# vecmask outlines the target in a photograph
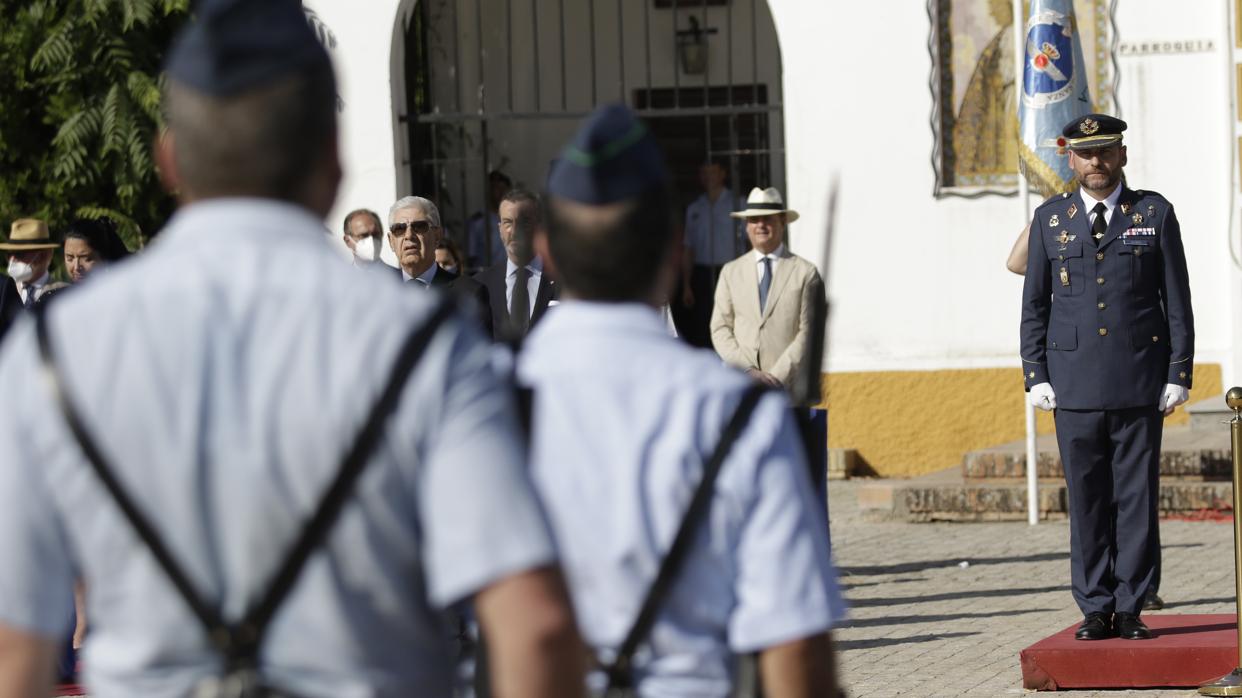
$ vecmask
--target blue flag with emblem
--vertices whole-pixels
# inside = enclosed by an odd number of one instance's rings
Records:
[[[1093,111],[1085,65],[1072,0],[1031,0],[1029,14],[1025,27],[1025,56],[1018,110],[1021,140],[1019,146],[1020,168],[1030,184],[1046,196],[1068,190],[1074,177],[1069,165],[1062,129],[1068,122]]]

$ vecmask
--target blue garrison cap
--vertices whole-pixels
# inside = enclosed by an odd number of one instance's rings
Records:
[[[175,40],[165,66],[168,75],[175,81],[212,96],[227,97],[267,85],[287,76],[330,62],[326,51],[317,39],[304,14],[300,0],[202,0],[194,6],[195,17],[182,30]]]
[[[547,189],[551,195],[589,205],[604,205],[632,198],[649,190],[667,185],[669,177],[660,148],[647,128],[629,108],[619,104],[600,106],[584,121],[574,137],[554,162],[548,178]]]

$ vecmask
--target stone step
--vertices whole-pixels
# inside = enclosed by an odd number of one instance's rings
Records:
[[[1184,408],[1190,417],[1190,429],[1196,431],[1212,431],[1220,429],[1223,423],[1230,421],[1234,416],[1233,411],[1226,405],[1224,394],[1192,403]]]
[[[1227,425],[1217,423],[1213,428],[1202,426],[1198,429],[1184,426],[1166,428],[1163,435],[1160,462],[1160,476],[1204,480],[1229,480],[1232,476],[1230,433]],[[1025,441],[1017,441],[966,453],[961,468],[962,476],[969,481],[1025,478],[1026,466]],[[1039,478],[1059,479],[1065,476],[1054,435],[1042,435],[1037,440],[1038,461],[1037,472]]]
[[[894,520],[910,522],[949,521],[969,522],[984,521],[1027,520],[1027,493],[1025,481],[1017,480],[980,482],[965,480],[955,468],[932,475],[908,480],[879,480],[862,485],[858,493],[860,511],[869,520]],[[1232,508],[1232,482],[1173,479],[1162,479],[1160,485],[1160,511],[1162,516],[1201,514],[1208,512],[1229,512]],[[1041,520],[1064,518],[1067,514],[1068,498],[1064,482],[1057,480],[1041,480],[1038,486],[1038,506]]]

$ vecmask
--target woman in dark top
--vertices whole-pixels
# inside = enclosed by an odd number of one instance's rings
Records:
[[[97,219],[77,219],[71,222],[63,234],[63,260],[71,284],[59,282],[48,285],[47,290],[36,300],[36,305],[43,304],[68,287],[82,282],[95,270],[126,257],[130,254],[117,232],[115,224],[110,218],[105,217]]]
[[[72,283],[79,283],[95,269],[128,256],[129,252],[117,232],[115,223],[107,217],[96,219],[78,219],[69,224],[63,235],[64,240],[63,245],[65,266]]]

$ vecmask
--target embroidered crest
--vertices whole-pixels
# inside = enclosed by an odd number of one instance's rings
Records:
[[[1020,93],[1022,104],[1030,108],[1041,109],[1074,98],[1077,81],[1072,25],[1074,16],[1051,11],[1032,14],[1025,33],[1026,59],[1025,76]]]
[[[1089,136],[1094,134],[1099,130],[1100,126],[1098,122],[1090,118],[1085,118],[1080,124],[1080,129],[1083,134]]]
[[[1059,218],[1057,214],[1053,214],[1049,220],[1049,227],[1056,227],[1060,225]]]
[[[1068,217],[1072,220],[1076,214],[1078,210],[1076,204],[1072,204],[1067,211]]]

